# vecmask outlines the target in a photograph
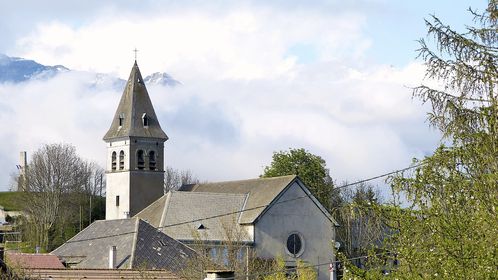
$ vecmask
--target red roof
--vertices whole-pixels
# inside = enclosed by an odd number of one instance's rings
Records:
[[[57,256],[50,254],[36,254],[14,253],[10,253],[6,255],[8,265],[16,268],[31,268],[36,269],[61,268],[65,268]]]

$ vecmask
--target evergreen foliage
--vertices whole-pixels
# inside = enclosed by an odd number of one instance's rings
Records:
[[[440,130],[444,137],[444,143],[430,156],[422,160],[415,160],[415,164],[422,164],[411,174],[404,174],[393,177],[391,182],[395,194],[408,200],[409,207],[394,207],[387,213],[394,234],[385,248],[390,252],[382,256],[384,263],[369,273],[351,273],[348,278],[368,279],[391,264],[389,278],[396,279],[496,279],[498,268],[498,90],[497,82],[498,42],[497,30],[498,1],[490,0],[486,11],[469,10],[475,17],[475,26],[467,27],[466,33],[457,33],[434,16],[426,22],[429,37],[434,39],[433,45],[421,39],[420,57],[426,62],[428,78],[436,83],[431,86],[423,85],[414,89],[414,96],[433,106],[428,118],[431,125]]]

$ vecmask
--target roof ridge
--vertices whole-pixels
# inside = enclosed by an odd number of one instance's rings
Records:
[[[228,196],[241,197],[245,197],[249,194],[247,193],[230,193],[224,192],[226,193],[216,192],[192,192],[183,191],[179,192],[176,192],[175,196],[176,195],[196,195],[203,196],[207,195],[218,196]]]
[[[293,179],[298,176],[293,174],[291,175],[287,175],[272,177],[262,177],[246,179],[234,180],[219,181],[215,182],[200,183],[196,184],[196,186],[201,185],[220,184],[221,183],[231,183],[246,182],[250,181],[271,180],[275,180],[287,178],[291,178]]]
[[[133,218],[136,219],[135,225],[135,229],[132,244],[131,255],[129,263],[128,263],[130,267],[129,268],[133,267],[133,264],[136,250],[136,246],[138,241],[138,237],[140,224],[141,221],[145,223],[142,219],[138,218]]]
[[[164,225],[163,221],[169,207],[169,202],[172,196],[174,191],[171,191],[166,194],[168,196],[165,199],[164,206],[161,208],[163,208],[161,212],[162,212],[161,217],[159,221],[159,227],[165,226]]]

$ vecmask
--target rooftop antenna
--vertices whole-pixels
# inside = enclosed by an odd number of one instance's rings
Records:
[[[137,60],[137,54],[138,50],[135,46],[135,49],[133,50],[135,58],[135,63]]]

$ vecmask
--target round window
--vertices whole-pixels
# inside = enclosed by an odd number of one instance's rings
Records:
[[[290,253],[293,257],[297,257],[302,254],[304,247],[303,241],[301,237],[298,233],[291,233],[287,239],[287,243],[286,245],[288,253]]]

